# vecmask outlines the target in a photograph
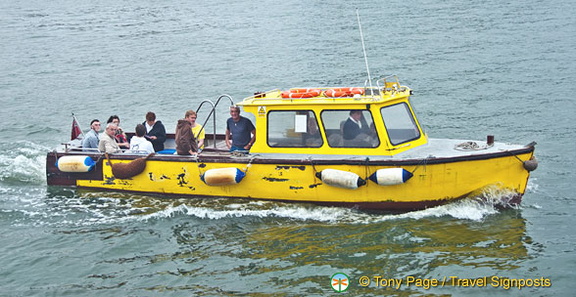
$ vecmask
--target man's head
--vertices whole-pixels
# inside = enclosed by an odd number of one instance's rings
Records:
[[[189,122],[191,123],[195,123],[197,116],[196,112],[192,110],[187,110],[189,111],[186,111],[184,119]]]
[[[97,119],[93,119],[95,120],[92,120],[90,124],[90,128],[96,132],[99,132],[100,130],[101,124],[99,120]]]
[[[135,129],[135,134],[139,137],[143,137],[146,133],[146,129],[144,125],[140,124],[138,124]]]
[[[362,115],[362,111],[360,110],[354,110],[350,111],[350,118],[351,116],[354,120],[359,121],[361,119]]]
[[[106,125],[106,129],[105,131],[109,136],[114,137],[117,130],[117,125],[114,123],[109,123]]]
[[[240,108],[237,106],[235,105],[230,107],[230,114],[233,120],[237,121],[240,117]]]
[[[146,120],[147,124],[151,126],[155,123],[156,117],[155,113],[153,112],[148,112],[146,115]]]

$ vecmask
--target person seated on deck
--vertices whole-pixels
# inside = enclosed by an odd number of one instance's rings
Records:
[[[144,125],[138,124],[135,128],[135,135],[131,138],[130,143],[130,153],[155,153],[152,143],[145,138],[146,129]]]
[[[231,152],[236,151],[243,151],[248,152],[254,143],[256,138],[256,131],[254,126],[251,121],[247,118],[240,116],[240,108],[237,106],[230,106],[230,113],[231,117],[227,120],[226,125],[225,141],[227,146]]]
[[[319,129],[318,124],[316,120],[313,116],[309,116],[307,122],[307,132],[304,136],[305,141],[305,145],[309,147],[320,147],[322,144],[322,140]]]
[[[86,151],[96,151],[93,149],[98,149],[99,140],[99,136],[98,132],[100,131],[101,125],[100,121],[97,119],[93,119],[90,124],[91,131],[87,132],[83,140],[82,141],[82,146],[85,152]]]
[[[111,115],[107,121],[107,123],[115,123],[117,126],[116,135],[115,133],[115,138],[118,144],[121,148],[126,148],[126,149],[130,147],[130,145],[125,134],[120,126],[120,120],[118,116],[116,115]]]
[[[105,131],[100,138],[98,148],[100,152],[111,153],[117,153],[121,151],[121,150],[116,141],[115,136],[117,129],[117,125],[113,123],[108,123],[106,127]]]
[[[192,123],[196,118],[196,113],[191,110],[186,111],[184,119],[177,120],[178,121],[175,133],[176,151],[178,155],[198,155],[198,144],[194,135],[192,131]]]
[[[365,119],[363,115],[361,110],[351,110],[348,119],[344,123],[342,132],[345,146],[360,147],[372,147],[370,133],[371,133],[370,128]]]

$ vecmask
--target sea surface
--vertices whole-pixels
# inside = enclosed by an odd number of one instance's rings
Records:
[[[491,296],[572,296],[576,290],[576,140],[576,6],[569,0],[483,1],[442,0],[340,1],[314,0],[212,1],[5,0],[0,2],[0,296]],[[220,198],[184,199],[92,191],[46,186],[45,154],[69,138],[73,112],[85,131],[94,117],[104,121],[111,115],[119,115],[124,129],[131,130],[152,110],[171,132],[187,109],[196,109],[201,101],[229,93],[237,102],[255,92],[279,88],[327,86],[361,86],[368,77],[356,12],[360,17],[371,78],[394,74],[414,90],[412,102],[429,137],[484,141],[489,133],[499,141],[522,144],[536,141],[536,155],[540,163],[532,175],[521,207],[503,210],[473,199],[421,211],[399,214],[361,212],[350,209]],[[349,276],[348,290],[338,294],[331,286],[331,277],[338,272]],[[222,133],[227,108],[218,112]],[[485,198],[499,198],[499,192],[488,192]]]

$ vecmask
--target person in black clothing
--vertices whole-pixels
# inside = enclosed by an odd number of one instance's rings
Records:
[[[164,143],[166,139],[166,133],[165,128],[161,121],[156,121],[156,116],[154,112],[148,112],[146,115],[146,121],[142,123],[146,128],[147,132],[145,136],[152,144],[156,152],[164,150]]]
[[[368,125],[366,121],[362,115],[362,110],[352,110],[349,117],[344,124],[343,131],[343,138],[346,140],[351,140],[355,138],[362,133],[368,134],[370,130]]]
[[[363,115],[361,110],[351,110],[348,118],[345,122],[343,126],[343,137],[345,146],[360,147],[371,147],[370,128],[365,119]]]

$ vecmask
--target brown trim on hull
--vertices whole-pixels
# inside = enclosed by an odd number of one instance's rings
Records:
[[[456,199],[433,201],[405,202],[333,202],[335,203],[329,202],[330,203],[309,202],[317,205],[326,206],[330,206],[350,208],[362,210],[368,210],[391,211],[413,211],[425,209],[434,207],[459,200],[462,198],[458,198]]]
[[[103,160],[99,160],[97,156],[91,156],[91,158],[97,162],[94,168],[90,172],[80,173],[62,172],[57,168],[56,163],[59,157],[57,153],[53,152],[49,152],[47,155],[46,164],[46,171],[47,183],[48,185],[67,186],[76,186],[76,180],[103,180],[102,168]],[[61,155],[67,155],[66,153]]]

